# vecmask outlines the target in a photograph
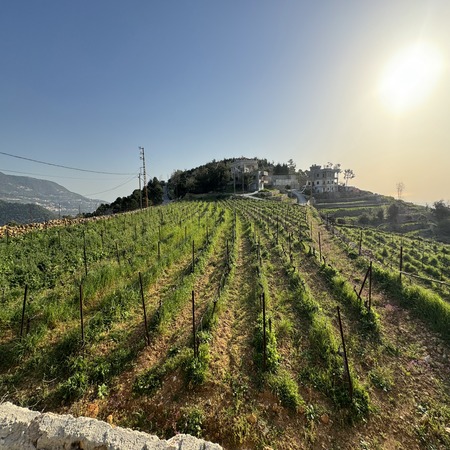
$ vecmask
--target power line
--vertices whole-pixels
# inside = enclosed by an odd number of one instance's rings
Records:
[[[113,188],[99,192],[84,195],[87,197],[90,197],[94,195],[102,194],[103,193],[112,191],[129,183],[136,178],[134,174],[133,176],[123,183]]]
[[[79,180],[96,180],[96,178],[89,178],[83,177],[85,178],[56,175],[40,174],[36,173],[28,172],[17,171],[5,169],[1,168],[0,171],[1,172],[13,173],[17,174],[26,175],[30,175],[39,177],[50,178],[68,179]],[[102,179],[102,181],[110,180],[114,180],[118,178],[109,178],[107,179]]]
[[[86,169],[72,167],[53,163],[46,162],[26,157],[15,155],[0,151],[0,154],[11,157],[15,158],[29,161],[50,166],[62,168],[66,169],[79,171],[99,174],[116,175],[133,175],[135,174],[127,173],[118,173],[102,171],[97,171]]]
[[[68,179],[81,180],[94,180],[91,178],[77,178],[64,176],[64,177],[60,176],[46,175],[30,173],[26,172],[14,171],[5,169],[1,169],[0,173],[1,172],[15,173],[27,175],[31,175],[47,177],[58,178]],[[109,189],[99,192],[91,194],[87,194],[84,196],[88,197],[99,194],[112,191],[129,183],[135,178],[135,174],[131,178],[127,178],[127,180],[123,183],[110,189]]]

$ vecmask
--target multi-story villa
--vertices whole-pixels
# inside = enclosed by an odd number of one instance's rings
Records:
[[[335,168],[326,166],[322,168],[320,165],[312,165],[309,169],[307,186],[312,186],[312,193],[338,192],[338,178],[339,168]]]

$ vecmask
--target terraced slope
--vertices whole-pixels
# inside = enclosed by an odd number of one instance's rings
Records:
[[[0,316],[0,397],[36,409],[97,417],[118,425],[137,428],[166,438],[183,431],[218,443],[227,448],[448,448],[450,444],[450,373],[447,305],[442,291],[401,278],[395,268],[387,269],[364,244],[361,252],[321,220],[315,210],[290,204],[238,199],[221,202],[182,202],[105,220],[38,231],[0,241],[0,278],[3,288]],[[370,292],[368,271],[371,257],[373,265]],[[83,337],[81,333],[80,299],[83,313]]]

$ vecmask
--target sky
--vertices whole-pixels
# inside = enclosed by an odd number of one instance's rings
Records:
[[[79,194],[109,202],[139,187],[140,147],[145,149],[147,176],[167,180],[173,171],[193,168],[216,159],[245,156],[283,163],[292,158],[299,169],[306,170],[313,164],[339,163],[343,169],[352,169],[356,176],[349,184],[381,194],[397,196],[397,183],[404,183],[402,199],[423,204],[450,199],[450,2],[446,0],[309,1],[271,0],[188,0],[94,0],[0,0],[0,172],[12,175],[25,175],[54,181]]]

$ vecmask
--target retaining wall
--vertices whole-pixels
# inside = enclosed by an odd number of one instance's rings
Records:
[[[189,435],[179,434],[168,440],[160,440],[158,437],[141,432],[119,427],[114,427],[105,422],[90,418],[83,417],[75,418],[70,415],[59,415],[51,413],[41,413],[22,408],[7,402],[0,405],[0,450],[74,450],[78,449],[89,450],[222,450],[220,445],[207,442]]]

